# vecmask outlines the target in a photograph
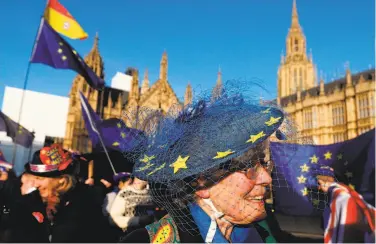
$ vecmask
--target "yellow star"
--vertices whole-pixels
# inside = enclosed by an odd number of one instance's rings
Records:
[[[121,128],[121,123],[117,123],[117,127],[120,128]]]
[[[270,126],[277,123],[281,118],[281,117],[274,118],[273,115],[271,118],[270,116],[270,120],[264,123],[268,126]]]
[[[189,158],[191,156],[187,156],[183,158],[179,155],[178,159],[173,163],[169,166],[174,168],[174,174],[178,172],[181,169],[187,169],[186,162]]]
[[[337,159],[340,160],[344,157],[343,156],[341,152],[340,154],[337,155]]]
[[[298,176],[297,178],[300,184],[304,184],[306,182],[307,178],[305,178],[302,174],[299,178]]]
[[[261,132],[255,135],[250,135],[250,139],[245,142],[247,143],[251,142],[253,143],[255,142],[262,137],[266,136],[262,130]]]
[[[320,200],[316,199],[313,200],[313,205],[318,206],[320,202]]]
[[[313,163],[317,164],[319,159],[315,154],[311,157],[310,156],[311,163]]]
[[[302,190],[301,191],[303,196],[309,195],[308,194],[308,189],[306,187]]]
[[[352,184],[347,185],[352,189],[355,190],[355,186]]]
[[[326,160],[327,160],[331,159],[332,153],[329,151],[327,151],[324,155]]]
[[[302,172],[308,172],[310,167],[308,166],[306,165],[308,164],[303,164],[305,165],[300,166]]]
[[[68,58],[66,56],[62,56],[62,60],[64,61]]]
[[[76,50],[72,50],[73,54],[77,55],[77,51]]]
[[[61,42],[58,43],[60,44],[58,45],[63,46],[63,43]]]
[[[212,158],[215,159],[223,158],[229,155],[234,153],[236,151],[231,151],[229,148],[229,150],[222,152],[217,152],[217,155],[214,157]]]
[[[119,146],[120,145],[119,142],[115,142],[111,145],[115,146]]]
[[[140,160],[141,162],[148,163],[153,159],[156,157],[153,155],[149,157],[146,155],[144,155],[144,158]]]
[[[271,108],[267,108],[267,109],[261,112],[262,113],[266,114],[271,112],[270,111]]]
[[[59,55],[60,54],[64,51],[60,48],[58,50]]]
[[[121,132],[121,137],[124,138],[126,137],[126,134],[123,132]]]

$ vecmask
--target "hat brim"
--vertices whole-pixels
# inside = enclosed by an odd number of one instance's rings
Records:
[[[181,137],[171,142],[169,146],[160,148],[159,138],[155,138],[156,143],[150,147],[146,154],[141,157],[135,165],[134,174],[137,178],[151,182],[162,183],[183,179],[187,177],[194,176],[209,170],[243,154],[250,149],[263,142],[279,128],[284,118],[283,112],[277,108],[273,107],[266,107],[257,105],[243,104],[244,105],[221,106],[209,108],[201,118],[194,121],[194,123],[188,123],[180,127]],[[166,142],[166,137],[175,138],[167,133],[159,137],[163,137],[160,141]],[[171,129],[171,133],[179,132]],[[149,160],[145,162],[145,155]]]

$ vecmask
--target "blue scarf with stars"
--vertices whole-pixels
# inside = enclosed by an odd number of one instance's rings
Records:
[[[235,226],[231,234],[231,243],[264,243],[264,241],[259,234],[256,228],[252,224],[245,226]],[[191,214],[200,232],[200,233],[204,240],[208,232],[211,221],[210,217],[195,203],[190,203],[189,207]],[[229,243],[222,234],[218,227],[217,228],[212,243]]]

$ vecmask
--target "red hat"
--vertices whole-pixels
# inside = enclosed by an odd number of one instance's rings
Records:
[[[51,146],[42,148],[42,149],[34,153],[32,161],[25,165],[25,171],[31,174],[46,177],[54,177],[59,176],[65,174],[74,174],[78,167],[76,167],[78,163],[73,157],[69,151],[65,150],[58,144],[52,144]]]

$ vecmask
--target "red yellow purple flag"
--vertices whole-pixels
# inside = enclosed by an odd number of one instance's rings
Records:
[[[83,29],[80,25],[68,11],[58,0],[48,0],[48,3],[44,15],[45,18],[53,29],[57,32],[69,38],[74,39],[81,39],[81,40],[85,39],[89,36]]]

